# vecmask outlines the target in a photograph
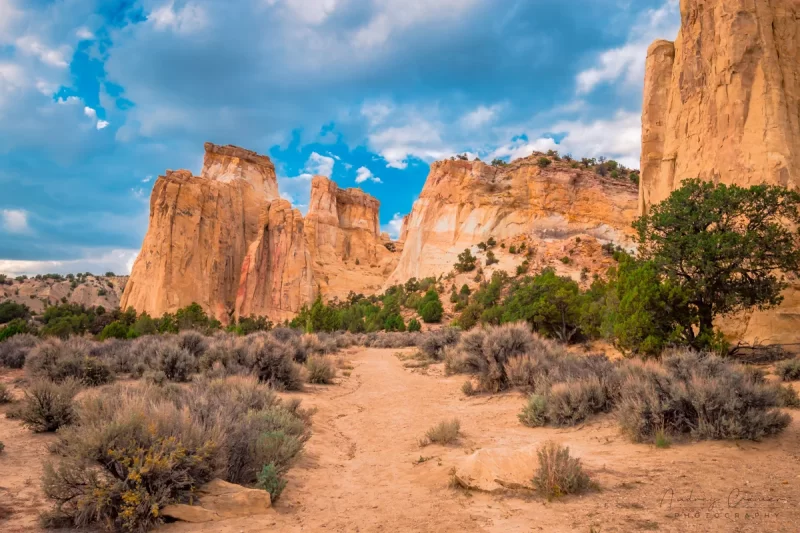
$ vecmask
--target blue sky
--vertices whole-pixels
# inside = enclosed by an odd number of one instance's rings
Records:
[[[392,233],[422,188],[431,162],[463,151],[486,160],[496,157],[511,159],[551,148],[578,156],[608,156],[638,167],[641,97],[645,52],[652,39],[675,37],[680,19],[676,0],[284,0],[0,0],[0,273],[128,271],[146,232],[149,194],[155,178],[166,169],[201,169],[204,141],[238,145],[270,155],[277,166],[281,193],[303,210],[312,173],[328,174],[343,187],[360,187],[381,200],[381,223]]]

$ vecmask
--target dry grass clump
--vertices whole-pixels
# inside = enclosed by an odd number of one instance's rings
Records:
[[[778,433],[787,427],[792,417],[776,408],[781,404],[780,387],[766,383],[757,375],[714,356],[683,352],[666,357],[662,367],[654,363],[631,363],[623,368],[617,418],[624,431],[636,442],[652,442],[660,429],[668,436],[686,436],[696,439],[745,439],[758,440],[766,436]]]
[[[364,346],[378,348],[392,348],[396,349],[416,346],[419,344],[422,334],[419,332],[375,332],[365,335],[362,343]]]
[[[56,505],[47,518],[49,524],[79,528],[98,525],[117,530],[144,531],[162,523],[161,508],[172,503],[189,503],[197,487],[217,476],[236,483],[255,483],[266,465],[271,464],[276,473],[282,474],[301,451],[308,436],[307,422],[296,404],[285,405],[254,378],[232,378],[226,381],[197,382],[188,387],[120,386],[114,386],[84,400],[79,405],[76,423],[62,432],[57,448],[59,456],[55,463],[46,465],[43,481],[44,492]]]
[[[319,356],[315,355],[308,358],[305,364],[306,369],[308,372],[308,382],[315,384],[331,384],[336,376],[336,369],[332,359],[328,356]]]
[[[27,354],[38,344],[39,339],[29,334],[18,334],[4,341],[0,342],[0,367],[6,367],[16,369],[23,368]]]
[[[583,470],[580,460],[570,456],[569,449],[548,440],[537,452],[539,465],[532,481],[534,487],[541,495],[551,499],[571,494],[578,494],[593,488],[593,484],[589,477]]]
[[[71,377],[59,383],[46,380],[35,380],[24,392],[24,399],[7,413],[7,417],[21,420],[24,425],[35,432],[53,432],[74,422],[75,418],[74,398],[80,389],[80,383]]]
[[[800,380],[800,357],[779,362],[776,366],[776,370],[775,371],[782,381],[795,381]]]
[[[446,327],[436,330],[429,331],[421,335],[418,345],[422,353],[429,359],[440,361],[445,358],[445,349],[449,346],[455,345],[458,341],[460,337],[460,330]]]
[[[419,445],[423,447],[432,444],[448,445],[457,441],[460,435],[460,420],[454,419],[447,421],[443,421],[429,429],[423,438],[419,440]]]

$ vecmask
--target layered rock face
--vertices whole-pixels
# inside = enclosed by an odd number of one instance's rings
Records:
[[[224,324],[237,316],[264,315],[276,320],[290,318],[320,292],[326,297],[346,295],[349,290],[361,292],[380,286],[397,255],[388,251],[378,232],[378,201],[358,190],[341,190],[327,178],[315,177],[308,221],[285,200],[280,199],[274,167],[269,158],[244,149],[206,143],[203,170],[198,177],[185,170],[168,172],[157,180],[151,198],[149,228],[120,305],[158,316],[196,302]]]
[[[800,188],[800,3],[796,0],[681,0],[681,29],[675,42],[657,41],[648,50],[644,95],[641,167],[640,211],[645,213],[649,206],[662,201],[686,179],[695,178],[745,186],[762,183]],[[796,288],[786,293],[784,305],[776,311],[750,313],[729,321],[727,330],[748,342],[794,343],[800,328],[800,293]]]
[[[490,166],[478,161],[445,161],[434,163],[422,192],[403,226],[404,248],[398,265],[386,285],[401,283],[412,277],[422,278],[450,271],[460,252],[492,237],[498,241],[524,235],[536,240],[564,240],[577,235],[588,235],[598,239],[623,245],[630,244],[631,224],[637,213],[637,188],[628,182],[597,176],[594,172],[574,169],[564,163],[541,169],[537,164],[538,156],[531,156],[502,167]]]
[[[372,293],[380,289],[383,283],[396,264],[399,254],[391,252],[386,246],[386,237],[380,234],[379,223],[379,201],[358,189],[341,189],[332,181],[319,175],[312,179],[311,199],[306,220],[307,228],[306,239],[314,261],[315,280],[319,285],[319,290],[328,298],[346,298],[349,292]]]
[[[694,178],[747,185],[765,182],[795,188],[800,186],[800,3],[794,0],[681,0],[681,29],[675,42],[657,41],[648,49],[643,112],[640,209],[661,201],[685,179]]]

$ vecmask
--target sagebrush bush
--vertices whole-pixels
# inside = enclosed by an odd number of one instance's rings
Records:
[[[712,355],[682,353],[666,357],[663,365],[630,362],[622,371],[617,418],[624,431],[636,442],[652,442],[657,430],[662,429],[670,436],[687,436],[697,439],[747,439],[756,440],[780,432],[788,426],[791,417],[777,409],[781,401],[779,387],[765,383],[739,367]]]
[[[24,392],[24,399],[9,412],[10,417],[21,420],[24,425],[35,432],[53,432],[74,422],[75,414],[74,397],[80,389],[80,383],[72,377],[60,383],[44,380],[34,381]]]
[[[308,379],[309,383],[318,384],[331,384],[336,375],[336,370],[332,360],[326,356],[315,356],[308,357],[305,366],[308,371]]]
[[[0,367],[5,367],[17,369],[23,368],[27,355],[31,349],[35,347],[39,341],[37,338],[29,334],[19,334],[0,342]]]
[[[195,331],[182,331],[178,337],[178,343],[179,347],[186,349],[193,357],[198,358],[202,356],[208,348],[208,344],[205,336]]]
[[[426,446],[432,444],[446,445],[455,442],[458,438],[460,434],[460,420],[454,419],[447,421],[443,421],[429,429],[423,438],[419,441],[420,446]]]
[[[776,366],[776,373],[782,381],[795,381],[800,380],[800,357],[779,362]]]
[[[198,364],[197,360],[187,348],[183,348],[176,344],[169,343],[160,347],[157,352],[157,369],[164,373],[167,379],[174,382],[185,382],[189,381],[192,374],[197,372],[198,368]]]
[[[0,383],[0,404],[12,403],[13,398],[8,387],[4,383]]]
[[[260,380],[278,389],[291,390],[302,390],[302,378],[299,365],[296,364],[292,350],[287,345],[267,336],[255,338],[249,347],[248,356],[249,365]]]
[[[522,424],[529,427],[537,427],[545,425],[547,421],[546,411],[547,409],[547,398],[541,394],[531,394],[528,399],[526,404],[518,417]]]
[[[534,487],[541,495],[551,499],[571,494],[577,494],[590,489],[593,485],[589,477],[583,470],[580,460],[570,456],[569,449],[548,440],[537,452],[539,465],[532,481]]]
[[[109,364],[97,357],[89,355],[93,347],[93,342],[77,337],[64,341],[54,337],[37,345],[29,354],[25,366],[26,372],[35,379],[45,379],[56,382],[61,382],[69,378],[74,378],[89,386],[96,386],[108,383],[114,379],[114,374]]]
[[[523,323],[488,328],[482,331],[471,332],[464,335],[462,341],[458,344],[458,349],[461,354],[461,366],[478,375],[480,389],[490,392],[497,392],[509,387],[508,377],[505,370],[506,363],[513,357],[526,354],[534,348],[534,338],[527,325]]]
[[[429,331],[423,334],[418,344],[421,352],[430,359],[437,360],[443,360],[445,355],[444,351],[446,347],[454,345],[458,342],[460,335],[459,329],[445,327],[437,330]]]
[[[398,349],[407,347],[418,346],[422,335],[420,332],[374,332],[366,335],[362,345],[377,348],[394,348]]]
[[[44,492],[55,504],[50,520],[77,528],[86,528],[95,524],[116,529],[143,531],[162,522],[161,508],[172,503],[188,503],[199,486],[217,476],[233,483],[255,484],[266,466],[271,464],[277,476],[282,475],[301,450],[308,437],[307,424],[296,403],[283,404],[267,386],[260,385],[256,378],[235,378],[194,383],[185,388],[171,384],[164,387],[146,386],[113,386],[83,400],[78,406],[76,424],[60,433],[57,462],[46,466],[43,481]]]
[[[594,414],[609,412],[615,404],[616,398],[613,393],[613,387],[597,377],[591,377],[586,379],[561,383],[553,386],[546,398],[545,418],[547,423],[558,427],[572,426],[582,422]]]

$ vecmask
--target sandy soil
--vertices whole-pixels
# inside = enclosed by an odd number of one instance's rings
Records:
[[[800,422],[796,419],[780,437],[761,442],[709,442],[675,445],[667,449],[633,444],[620,434],[612,418],[603,416],[575,429],[524,428],[515,417],[525,400],[520,394],[466,397],[459,392],[464,376],[444,377],[438,367],[409,370],[392,350],[366,349],[349,355],[355,370],[338,385],[312,388],[297,396],[318,409],[314,417],[314,434],[301,461],[290,473],[288,487],[271,515],[201,525],[171,524],[159,529],[165,532],[363,532],[573,532],[673,531],[678,532],[800,532]],[[524,448],[550,439],[568,445],[601,487],[599,492],[549,502],[527,491],[490,494],[450,488],[450,469],[458,459],[478,449],[494,447]],[[0,502],[9,502],[15,512],[6,523],[0,522],[0,531],[35,531],[34,512],[43,506],[37,483],[48,437],[32,436],[15,422],[0,418],[0,439],[6,443],[6,452],[0,456]],[[418,447],[418,439],[435,423],[454,416],[460,419],[464,436],[458,445]],[[536,464],[519,464],[519,468],[533,473]]]

